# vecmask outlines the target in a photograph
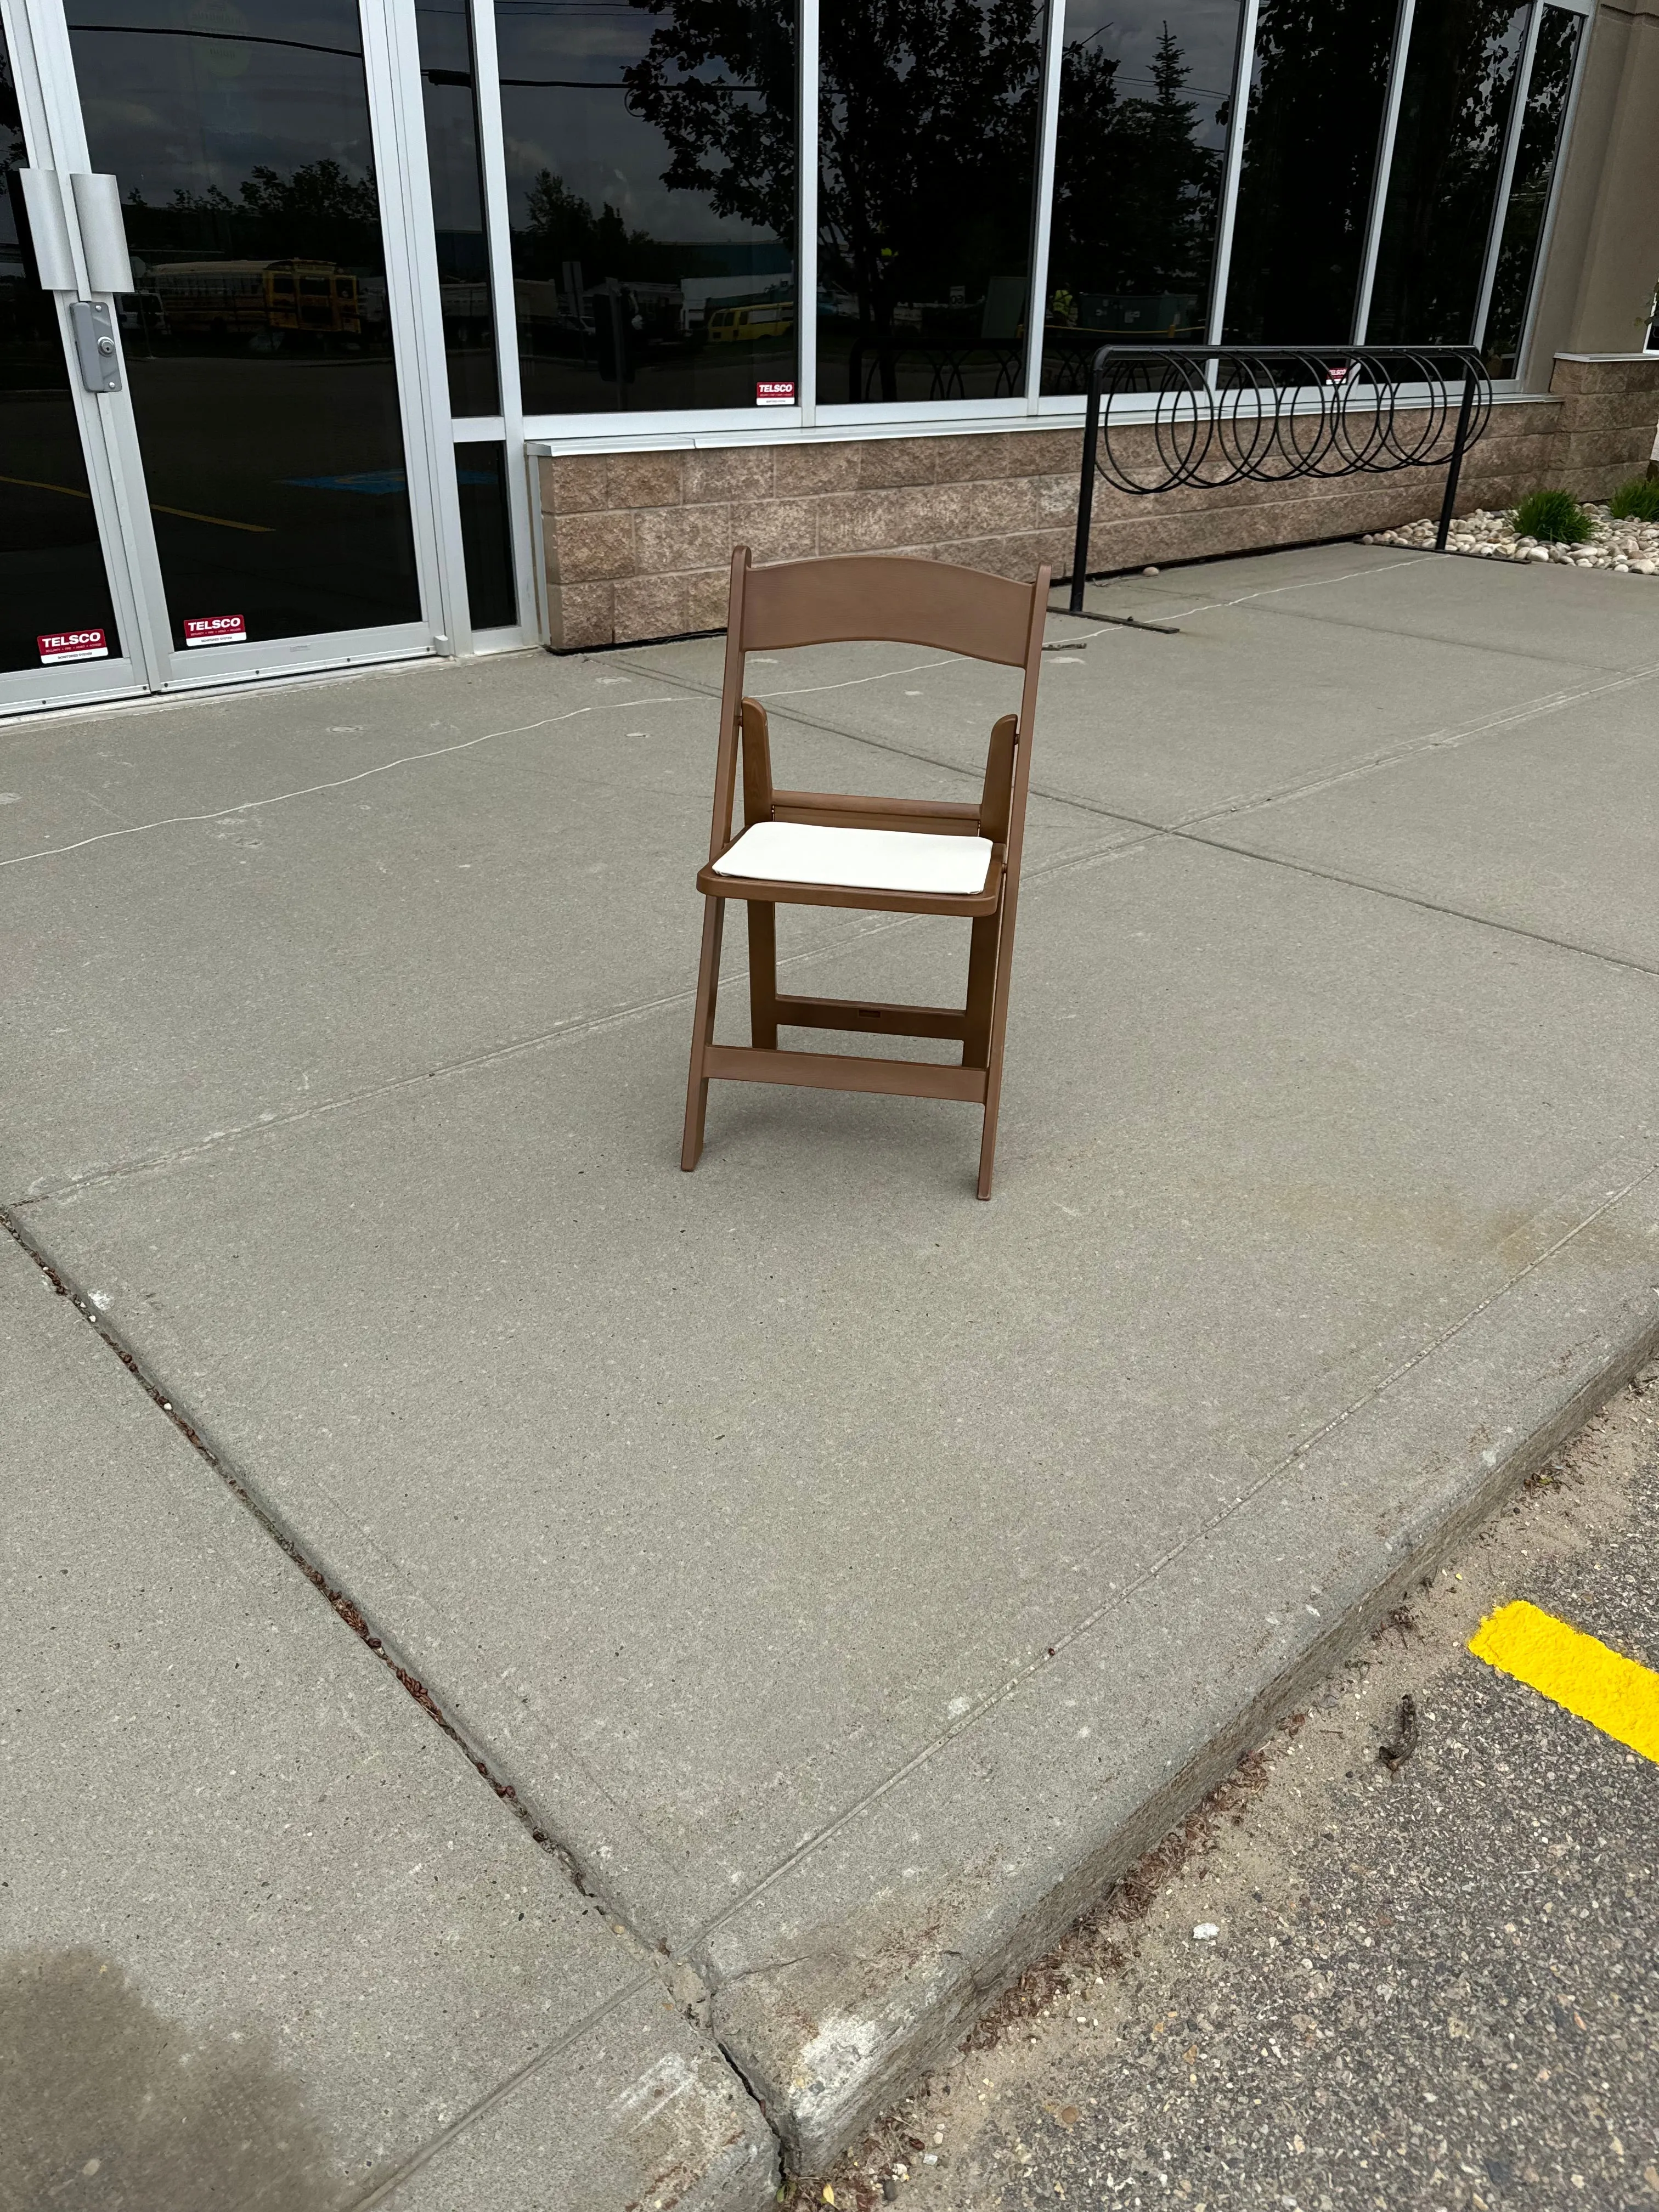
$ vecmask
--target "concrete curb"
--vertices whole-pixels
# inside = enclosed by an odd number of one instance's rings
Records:
[[[821,2172],[929,2065],[950,2050],[992,1999],[1210,1790],[1449,1551],[1454,1548],[1659,1349],[1659,1169],[1647,1164],[1583,1224],[1355,1407],[1288,1457],[1237,1510],[1091,1622],[836,1831],[827,1847],[805,1850],[703,1940],[697,1963],[712,1985],[711,2026],[781,2138],[793,2171]]]

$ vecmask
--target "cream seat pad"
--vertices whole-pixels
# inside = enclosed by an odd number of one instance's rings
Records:
[[[715,873],[757,879],[933,895],[972,895],[983,890],[994,850],[990,841],[979,837],[767,821],[750,826],[713,866]]]

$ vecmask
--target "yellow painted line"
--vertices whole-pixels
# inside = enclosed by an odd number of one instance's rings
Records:
[[[38,480],[20,478],[13,476],[0,476],[0,482],[24,488],[34,489],[90,500],[90,491]]]
[[[1468,1646],[1471,1653],[1656,1763],[1659,1763],[1659,1674],[1522,1600],[1504,1606],[1486,1619]]]
[[[276,534],[274,526],[255,525],[151,502],[153,512],[240,531],[252,534]],[[89,491],[45,482],[0,475],[0,483],[90,500]]]
[[[152,512],[241,531],[253,534],[275,534],[274,526],[253,525],[151,502]]]

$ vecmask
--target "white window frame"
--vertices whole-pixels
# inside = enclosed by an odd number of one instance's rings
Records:
[[[475,62],[485,166],[503,408],[501,434],[540,455],[980,433],[1068,426],[1083,419],[1083,395],[1042,395],[1040,386],[1066,25],[1066,0],[1049,0],[1044,21],[1024,393],[1006,398],[824,405],[817,390],[814,333],[817,287],[819,0],[798,0],[799,104],[797,202],[798,390],[795,407],[767,410],[763,421],[753,409],[690,409],[526,415],[518,405],[518,360],[493,0],[473,0]],[[1255,61],[1260,0],[1243,0],[1218,220],[1207,341],[1222,342]],[[1400,0],[1357,287],[1352,342],[1363,344],[1370,315],[1417,0]],[[1542,5],[1592,16],[1595,0],[1534,0],[1523,40],[1517,99],[1508,125],[1501,178],[1482,270],[1480,316],[1486,317]],[[1524,360],[1536,308],[1537,276],[1547,258],[1557,195],[1583,77],[1587,35],[1582,38],[1519,358]],[[515,547],[534,520],[514,510]],[[482,425],[456,424],[457,439],[485,435]],[[1506,398],[1520,391],[1515,378],[1498,386]]]

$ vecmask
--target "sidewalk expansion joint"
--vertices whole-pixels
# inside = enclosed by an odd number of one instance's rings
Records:
[[[479,1742],[445,1710],[395,1644],[381,1634],[354,1600],[313,1559],[297,1537],[259,1500],[224,1450],[215,1444],[98,1311],[91,1299],[52,1260],[9,1206],[0,1206],[0,1224],[38,1267],[58,1295],[65,1298],[257,1524],[433,1723],[457,1747],[494,1794],[594,1910],[655,1960],[659,1948],[634,1927],[612,1900],[597,1890],[574,1854],[557,1839],[550,1822],[536,1812]]]

